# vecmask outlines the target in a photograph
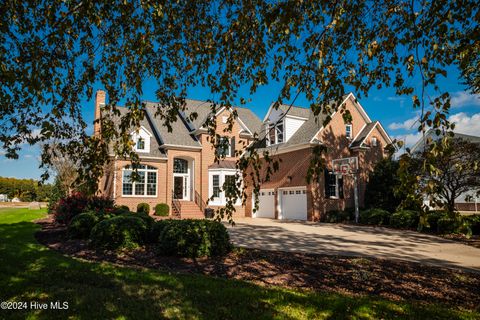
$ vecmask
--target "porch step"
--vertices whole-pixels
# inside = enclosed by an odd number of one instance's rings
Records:
[[[181,207],[181,211],[180,215],[182,219],[200,219],[204,218],[204,214],[196,204],[192,201],[180,201]]]

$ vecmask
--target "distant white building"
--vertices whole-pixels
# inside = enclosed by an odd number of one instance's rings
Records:
[[[13,202],[21,202],[21,200],[19,198],[15,197],[10,201]]]
[[[9,201],[8,196],[5,194],[0,194],[0,202],[5,202]]]
[[[455,201],[455,205],[458,211],[463,211],[473,212],[477,213],[480,212],[480,197],[476,194],[476,190],[471,190],[471,191],[460,194]],[[430,130],[425,133],[425,137],[420,139],[412,148],[411,151],[413,153],[422,151],[429,138],[436,140],[441,138],[441,136],[437,136],[433,130]],[[480,136],[467,135],[459,133],[454,133],[454,139],[462,139],[468,141],[472,143],[480,144]],[[430,202],[426,197],[424,200],[424,204],[433,209],[435,207],[430,206]]]

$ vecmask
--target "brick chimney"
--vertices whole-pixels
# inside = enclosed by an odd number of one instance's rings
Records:
[[[94,120],[99,120],[101,117],[101,110],[105,105],[106,95],[105,91],[101,90],[96,91],[95,100]],[[100,122],[94,122],[94,136],[99,136],[101,133],[101,126]]]

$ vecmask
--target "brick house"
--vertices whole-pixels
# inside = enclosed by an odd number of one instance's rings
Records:
[[[144,110],[145,116],[139,128],[132,129],[131,136],[142,165],[138,170],[142,180],[134,182],[130,180],[131,171],[129,159],[117,159],[112,155],[111,170],[106,172],[99,185],[99,192],[112,197],[118,205],[127,205],[134,211],[138,203],[145,202],[152,208],[159,203],[166,203],[172,207],[171,213],[185,217],[202,217],[204,207],[217,208],[226,204],[222,184],[236,174],[235,163],[245,147],[254,141],[254,134],[263,135],[265,143],[258,148],[259,155],[268,150],[270,156],[281,161],[280,168],[269,180],[261,183],[258,211],[254,212],[251,185],[248,181],[243,181],[249,195],[245,207],[238,203],[234,217],[263,217],[285,219],[318,220],[325,211],[353,207],[353,179],[347,176],[342,177],[331,174],[331,159],[357,156],[360,169],[358,174],[360,202],[362,206],[367,177],[377,161],[385,156],[385,146],[392,141],[378,121],[372,122],[352,93],[343,97],[343,103],[352,115],[351,123],[345,124],[340,112],[333,114],[330,123],[323,128],[323,116],[314,116],[310,109],[281,105],[277,110],[271,106],[262,122],[250,109],[235,107],[238,117],[235,121],[231,133],[223,132],[233,110],[223,107],[216,112],[216,132],[227,140],[228,147],[221,150],[227,157],[218,163],[214,161],[215,151],[209,140],[209,136],[204,126],[212,111],[209,102],[186,99],[186,110],[178,114],[179,120],[173,123],[171,132],[163,125],[162,121],[153,117],[156,107],[154,103],[147,102]],[[313,147],[323,144],[328,150],[326,161],[327,168],[323,176],[308,184],[306,178]],[[95,101],[95,118],[101,117],[101,109],[105,102],[105,93],[98,90]],[[187,120],[193,111],[199,116],[193,121]],[[94,129],[95,134],[102,134],[97,124]],[[128,111],[124,108],[119,107],[121,114]],[[213,201],[207,201],[213,196]]]

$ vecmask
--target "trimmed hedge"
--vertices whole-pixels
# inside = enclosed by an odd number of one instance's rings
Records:
[[[91,244],[94,248],[101,249],[134,249],[145,243],[147,236],[148,229],[145,221],[140,218],[133,215],[121,215],[110,219],[99,222],[92,230],[90,236]]]
[[[160,203],[155,206],[155,215],[158,216],[168,216],[169,214],[169,206],[165,203]]]
[[[417,226],[419,221],[419,216],[418,212],[411,210],[402,210],[392,214],[390,218],[390,224],[392,227],[401,228],[413,228]]]
[[[70,223],[67,230],[68,236],[71,238],[85,239],[89,237],[91,231],[99,220],[99,219],[94,211],[82,213],[73,218]]]
[[[382,209],[377,209],[375,208],[373,209],[364,210],[360,211],[360,223],[366,224],[377,225],[388,225],[391,213],[387,211]]]
[[[355,219],[355,213],[354,209],[348,209],[344,210],[336,210],[328,211],[325,215],[322,222],[333,223],[338,223],[350,221],[354,221]]]
[[[156,222],[152,232],[153,239],[157,244],[157,253],[164,255],[173,255],[192,258],[206,256],[219,256],[228,253],[232,248],[227,230],[224,225],[217,221],[205,220],[190,220],[165,220]]]
[[[463,216],[463,221],[468,223],[470,227],[470,229],[473,235],[480,235],[480,215],[470,215],[468,216]]]
[[[145,203],[139,203],[137,206],[137,211],[135,212],[140,213],[144,213],[149,214],[150,210],[150,208],[149,204]]]

